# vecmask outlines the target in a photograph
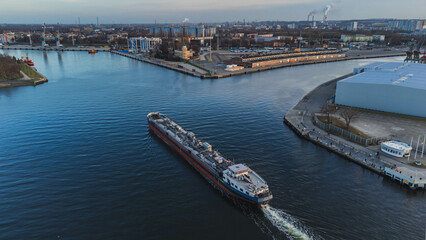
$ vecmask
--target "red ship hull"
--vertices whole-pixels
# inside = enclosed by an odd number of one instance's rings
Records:
[[[152,123],[148,120],[150,130],[153,132],[169,146],[178,153],[192,166],[208,181],[215,186],[216,186],[222,191],[235,198],[240,199],[253,204],[258,204],[240,196],[232,191],[227,187],[217,178],[208,170],[196,159],[189,153],[183,150],[177,142],[167,136],[164,132],[159,129]]]

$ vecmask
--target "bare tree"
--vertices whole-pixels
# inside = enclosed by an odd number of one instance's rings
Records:
[[[22,77],[22,76],[20,72],[21,68],[19,64],[18,64],[16,59],[14,56],[13,58],[9,56],[0,54],[0,80],[12,80],[17,79]]]
[[[346,107],[342,107],[339,112],[339,114],[345,121],[347,130],[349,130],[350,124],[352,120],[356,119],[358,115],[357,111],[356,111],[352,108]]]
[[[327,123],[331,123],[330,115],[335,113],[336,111],[336,106],[334,104],[330,103],[326,103],[326,104],[322,106],[321,111],[322,113],[327,114]]]

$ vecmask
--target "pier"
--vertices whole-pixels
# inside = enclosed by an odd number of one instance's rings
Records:
[[[151,58],[146,57],[139,54],[129,53],[119,51],[111,50],[112,53],[131,58],[136,60],[141,61],[163,67],[173,70],[196,77],[204,79],[214,79],[225,78],[235,76],[255,73],[287,67],[292,67],[305,65],[325,63],[350,60],[361,59],[402,56],[406,54],[398,53],[394,53],[383,55],[359,56],[354,56],[339,58],[335,58],[319,60],[298,62],[281,64],[272,66],[252,68],[247,68],[240,70],[232,72],[228,72],[223,69],[218,69],[216,68],[212,69],[203,65],[196,61],[190,61],[189,64],[176,62],[175,66],[171,62],[159,59]],[[191,65],[187,68],[177,66],[180,65]]]
[[[123,56],[139,61],[163,67],[169,69],[173,70],[189,75],[196,77],[204,78],[205,73],[207,73],[203,70],[191,65],[192,70],[187,69],[189,68],[188,64],[177,62],[173,66],[170,62],[162,60],[152,58],[148,58],[143,56],[139,54],[128,53],[114,50],[111,50],[111,53]]]
[[[403,185],[407,186],[411,189],[426,189],[426,170],[414,167],[400,162],[367,146],[363,146],[352,142],[323,130],[315,125],[312,120],[313,114],[320,111],[322,104],[333,95],[336,83],[340,80],[348,77],[352,75],[351,73],[332,80],[322,84],[303,97],[304,98],[300,101],[285,114],[283,122],[299,136],[316,144],[333,152],[382,176],[387,176]]]

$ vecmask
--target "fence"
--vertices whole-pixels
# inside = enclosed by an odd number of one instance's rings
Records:
[[[314,115],[314,120],[317,126],[318,126],[324,130],[340,135],[349,139],[354,142],[359,143],[365,145],[377,144],[380,141],[384,140],[388,140],[391,138],[387,136],[386,137],[366,138],[356,135],[346,130],[328,123],[324,123],[320,121],[317,117],[317,115]]]

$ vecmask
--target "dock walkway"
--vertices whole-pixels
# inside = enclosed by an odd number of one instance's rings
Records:
[[[202,78],[203,74],[199,72],[205,72],[205,71],[194,66],[191,66],[192,69],[195,69],[195,71],[188,70],[187,68],[184,68],[189,66],[189,64],[183,63],[178,63],[175,65],[173,65],[165,61],[145,57],[137,54],[121,52],[119,51],[111,50],[111,53],[127,57],[136,60],[144,62],[163,67],[180,72],[186,74],[193,76]],[[182,67],[177,67],[180,65]]]
[[[296,134],[306,139],[362,166],[371,170],[379,175],[386,176],[385,169],[398,169],[403,171],[408,179],[412,179],[415,184],[409,186],[413,189],[426,189],[426,169],[421,169],[402,163],[383,154],[377,154],[377,151],[371,149],[354,143],[329,133],[315,126],[312,121],[312,114],[319,112],[321,107],[333,94],[337,81],[345,78],[353,74],[348,74],[327,82],[319,86],[306,95],[303,99],[288,111],[284,117],[284,123],[290,127]],[[410,184],[395,176],[386,175],[403,184]]]

